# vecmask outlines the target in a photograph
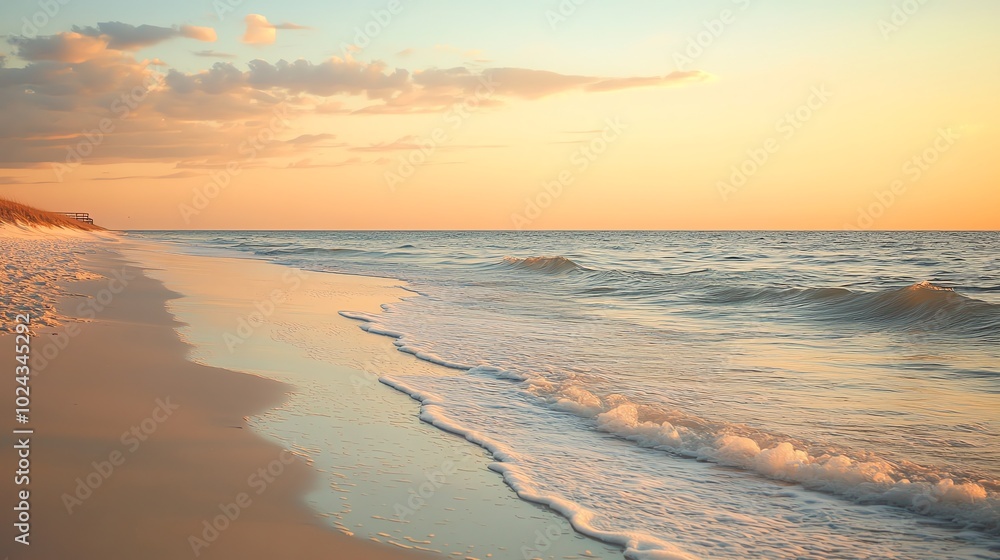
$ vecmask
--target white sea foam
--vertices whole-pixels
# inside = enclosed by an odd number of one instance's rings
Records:
[[[543,399],[554,409],[592,419],[597,430],[616,435],[642,446],[681,456],[747,470],[772,479],[797,483],[809,489],[838,495],[863,503],[890,505],[990,532],[1000,532],[1000,496],[974,481],[954,481],[950,473],[919,467],[909,472],[902,467],[869,455],[864,461],[834,450],[818,455],[811,454],[794,441],[783,441],[769,434],[743,435],[738,427],[704,420],[679,411],[654,410],[632,402],[623,395],[613,394],[602,397],[575,383],[555,383],[540,375],[523,375],[490,366],[469,367],[419,350],[407,343],[405,334],[380,326],[377,316],[353,313],[342,313],[347,317],[365,321],[360,327],[369,332],[393,337],[398,348],[419,358],[448,367],[523,382],[529,392]],[[500,461],[506,463],[512,455],[510,451],[446,418],[443,412],[448,405],[439,397],[430,398],[405,384],[386,378],[383,382],[405,392],[425,404],[420,417],[436,426],[461,435],[493,452]],[[548,504],[556,496],[545,496],[545,501],[534,498],[527,476],[517,476],[516,468],[506,465],[496,467],[523,498]],[[644,416],[674,417],[679,423],[648,420]],[[582,524],[580,530],[599,539],[595,530]],[[560,512],[577,515],[564,504]]]
[[[820,490],[844,496],[866,503],[878,503],[904,507],[918,513],[942,518],[994,532],[1000,529],[1000,496],[987,490],[976,482],[957,483],[945,473],[937,473],[940,478],[920,472],[921,481],[909,480],[912,476],[886,461],[877,459],[859,461],[842,454],[812,455],[789,442],[783,442],[764,448],[750,437],[713,432],[699,432],[686,427],[639,420],[639,407],[633,404],[622,404],[596,416],[597,429],[623,437],[644,446],[752,471],[771,478],[799,483],[810,489]]]
[[[528,474],[521,468],[518,454],[505,445],[477,431],[469,429],[449,419],[445,411],[447,403],[438,395],[418,390],[402,382],[386,376],[378,380],[383,383],[410,396],[421,403],[420,419],[441,429],[464,437],[469,441],[489,451],[497,462],[490,465],[490,469],[501,474],[505,482],[523,499],[547,506],[565,517],[577,531],[608,543],[622,546],[627,558],[638,560],[692,560],[696,558],[675,545],[637,531],[627,531],[619,532],[600,530],[591,523],[596,513],[558,495],[539,491]]]

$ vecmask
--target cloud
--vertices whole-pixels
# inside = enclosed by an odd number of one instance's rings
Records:
[[[30,181],[25,179],[21,177],[5,176],[0,176],[0,185],[20,185],[43,184],[51,184],[53,181]]]
[[[591,92],[602,92],[645,87],[666,86],[689,82],[699,82],[708,80],[713,77],[704,71],[685,71],[687,72],[676,71],[665,76],[651,77],[616,78],[604,80],[586,85],[584,89]]]
[[[313,29],[308,26],[293,24],[294,23],[285,22],[287,23],[277,24],[273,26],[275,29],[286,30],[308,30]]]
[[[248,44],[262,45],[273,44],[276,39],[278,29],[287,30],[300,30],[309,29],[309,27],[291,23],[271,24],[264,15],[257,14],[248,14],[245,19],[247,28],[242,40]]]
[[[213,28],[184,25],[180,27],[181,35],[184,37],[204,42],[214,42],[217,40],[217,36],[216,32]]]
[[[15,47],[15,53],[18,57],[27,61],[51,61],[69,63],[81,63],[107,54],[108,42],[107,38],[89,36],[75,32],[63,32],[52,36],[24,37],[13,37],[8,39],[8,43]]]
[[[27,61],[53,61],[71,63],[79,63],[105,56],[119,56],[119,51],[133,51],[162,42],[175,37],[184,37],[206,42],[216,41],[216,32],[213,28],[190,26],[178,26],[171,28],[146,25],[135,26],[118,22],[103,22],[94,27],[82,27],[74,26],[70,32],[62,32],[54,35],[30,37],[16,36],[8,39],[8,43],[15,47],[17,56]]]
[[[186,25],[176,26],[171,28],[147,25],[134,26],[120,22],[99,22],[96,27],[88,27],[82,28],[75,26],[71,29],[77,33],[93,37],[107,37],[108,48],[118,50],[132,51],[147,47],[177,37],[183,37],[205,42],[214,42],[218,39],[215,30],[209,27],[202,27]]]
[[[273,25],[270,24],[264,16],[256,14],[248,14],[245,19],[247,27],[246,31],[242,39],[244,43],[253,44],[272,44],[275,42],[277,33]]]
[[[223,59],[235,59],[236,55],[234,54],[226,53],[213,50],[203,50],[199,51],[191,51],[196,56],[201,57]]]
[[[700,72],[675,73],[662,76],[607,77],[575,75],[525,68],[434,68],[413,72],[377,61],[332,58],[316,63],[304,60],[270,62],[258,59],[242,65],[219,60],[203,71],[189,72],[157,68],[158,60],[137,60],[132,50],[170,36],[198,35],[181,29],[99,25],[94,32],[67,32],[49,36],[9,38],[15,56],[27,63],[22,67],[0,66],[0,168],[34,168],[65,162],[72,149],[82,143],[87,148],[86,165],[141,161],[172,163],[178,171],[217,168],[241,157],[239,146],[266,126],[280,109],[290,122],[303,115],[338,114],[400,114],[445,111],[472,100],[480,107],[499,107],[514,100],[531,100],[565,94],[588,95],[639,88],[679,86],[707,79],[708,75]],[[320,149],[347,148],[357,155],[376,157],[418,147],[419,138],[403,137],[390,142],[358,146],[341,145],[332,133],[306,134],[283,128],[266,147],[257,151],[253,166],[275,165],[278,158],[313,166],[329,164],[302,160]],[[103,121],[111,124],[95,145],[86,145]],[[446,149],[500,148],[482,145],[453,145]]]
[[[367,63],[351,59],[331,58],[317,64],[302,59],[291,62],[281,60],[274,64],[258,59],[248,62],[248,70],[244,71],[229,63],[217,63],[209,70],[192,74],[173,71],[168,74],[166,84],[175,91],[184,94],[202,93],[215,95],[254,90],[280,96],[284,94],[305,94],[323,97],[342,95],[361,96],[380,102],[357,110],[362,113],[411,113],[443,110],[452,105],[474,97],[480,107],[500,106],[505,98],[533,100],[570,92],[598,93],[645,87],[663,87],[706,80],[710,75],[698,71],[678,72],[663,76],[612,78],[561,74],[549,71],[518,68],[498,68],[475,71],[465,67],[423,70],[412,74],[404,69],[391,69],[380,61]]]
[[[420,145],[418,143],[419,138],[414,135],[407,135],[390,142],[383,142],[367,145],[369,146],[360,146],[352,147],[350,151],[367,152],[388,152],[395,151],[419,149]]]
[[[294,62],[280,61],[274,64],[258,59],[248,62],[248,71],[243,71],[230,63],[217,62],[209,70],[191,74],[172,71],[166,76],[166,84],[174,91],[184,94],[198,92],[221,94],[238,90],[282,91],[288,93],[305,93],[325,97],[336,95],[365,95],[370,98],[387,98],[412,86],[409,73],[398,69],[391,72],[381,63],[364,63],[352,60],[347,61],[334,58],[317,64],[300,59]]]
[[[91,181],[110,181],[150,179],[154,180],[167,179],[180,179],[196,177],[202,177],[202,174],[191,171],[183,171],[162,175],[141,175],[121,176],[99,177],[92,177],[87,179]]]
[[[139,61],[129,54],[107,48],[107,37],[92,37],[73,32],[16,41],[18,55],[29,62],[23,67],[0,69],[0,156],[0,168],[46,168],[73,160],[91,164],[119,163],[130,161],[185,161],[194,158],[232,158],[238,156],[238,146],[272,116],[276,106],[283,100],[261,91],[237,91],[227,95],[182,95],[172,90],[148,61]],[[225,83],[213,87],[221,91],[226,89]]]
[[[331,168],[355,165],[363,163],[362,159],[359,157],[353,157],[337,162],[316,162],[311,158],[307,158],[288,164],[287,168],[294,169],[323,168]]]
[[[463,67],[444,69],[432,69],[414,74],[414,82],[429,91],[448,90],[459,90],[467,93],[484,86],[492,87],[497,95],[525,99],[538,99],[561,93],[579,90],[590,92],[608,92],[643,87],[675,85],[682,82],[699,81],[709,78],[708,74],[699,71],[675,72],[666,76],[611,78],[561,74],[549,71],[519,68],[496,68],[475,72]]]
[[[423,139],[413,135],[409,135],[398,138],[396,141],[371,144],[367,146],[357,146],[349,148],[351,151],[376,153],[409,150],[421,150],[426,149],[425,145],[421,143]],[[505,148],[510,146],[504,145],[450,145],[446,146],[441,146],[437,149],[446,150],[485,149]]]
[[[246,76],[248,84],[259,89],[278,88],[297,93],[302,92],[323,96],[342,94],[359,95],[363,94],[371,98],[387,98],[410,86],[410,75],[408,71],[399,69],[389,72],[382,62],[364,63],[352,60],[342,60],[334,57],[318,64],[299,59],[292,63],[282,60],[273,65],[263,60],[251,61]]]
[[[323,133],[319,134],[304,134],[290,140],[287,142],[293,144],[308,145],[315,144],[322,141],[336,139],[336,134]]]
[[[165,84],[178,93],[187,94],[197,91],[213,94],[220,94],[246,86],[246,75],[230,63],[217,62],[209,70],[194,74],[186,74],[172,69],[165,77]]]

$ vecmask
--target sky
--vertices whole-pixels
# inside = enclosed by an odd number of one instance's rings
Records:
[[[109,0],[5,0],[0,15],[0,196],[55,211],[86,212],[111,229],[371,229],[994,230],[1000,227],[1000,166],[994,165],[1000,142],[1000,2],[988,0],[845,0],[836,3],[771,0],[556,0],[491,2],[378,0],[351,1],[179,0],[163,3]]]

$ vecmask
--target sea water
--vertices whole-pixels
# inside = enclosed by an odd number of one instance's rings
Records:
[[[383,372],[380,381],[422,402],[421,419],[488,449],[497,461],[492,468],[524,499],[547,505],[568,518],[577,531],[621,547],[633,558],[679,550],[703,558],[997,558],[1000,551],[1000,233],[741,232],[145,232],[135,237],[180,243],[315,271],[391,277],[407,281],[413,296],[374,315],[344,308],[341,314],[405,353],[455,370],[449,377]]]

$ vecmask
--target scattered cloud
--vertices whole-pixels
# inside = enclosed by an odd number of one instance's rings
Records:
[[[349,148],[351,151],[380,153],[407,150],[419,150],[427,148],[421,142],[421,138],[411,135],[407,135],[390,142],[371,144],[367,146],[357,146]],[[450,144],[446,146],[439,146],[438,149],[447,150],[488,149],[505,148],[510,146],[500,145],[460,145]]]
[[[664,86],[707,79],[709,75],[700,71],[674,72],[666,76],[611,78],[561,74],[549,71],[519,68],[495,68],[476,72],[464,67],[448,69],[433,69],[415,73],[413,78],[414,82],[429,91],[454,90],[470,92],[488,83],[495,91],[497,95],[525,99],[538,99],[561,93],[573,91],[602,92],[622,90],[641,87]]]
[[[406,135],[391,142],[377,143],[366,146],[358,146],[350,148],[352,151],[365,152],[386,152],[406,150],[419,149],[418,137],[414,135]]]
[[[51,184],[53,181],[31,181],[21,177],[5,176],[0,176],[0,185],[21,185],[44,184]]]
[[[191,171],[182,171],[163,175],[143,175],[121,176],[98,177],[94,177],[87,179],[93,181],[109,181],[132,180],[147,180],[178,179],[198,177],[202,177],[202,174]]]
[[[337,137],[335,134],[324,133],[320,134],[304,134],[288,141],[290,144],[311,145],[327,140],[331,140]]]
[[[276,39],[276,29],[267,20],[264,16],[256,14],[250,14],[246,16],[245,21],[247,26],[246,31],[242,39],[244,43],[261,45],[274,43]]]
[[[108,40],[104,37],[93,37],[74,32],[64,32],[52,36],[24,37],[19,36],[8,39],[8,43],[15,47],[15,55],[22,59],[33,62],[48,61],[79,64],[108,54]]]
[[[273,24],[269,22],[265,16],[258,14],[250,14],[245,17],[246,27],[246,31],[242,39],[244,43],[258,45],[266,45],[273,44],[276,40],[277,34],[277,30],[301,30],[310,29],[309,27],[291,23]]]
[[[254,60],[249,63],[250,70],[246,73],[247,84],[259,89],[281,88],[294,93],[303,92],[321,96],[328,96],[340,94],[365,95],[371,98],[386,99],[410,86],[410,75],[408,71],[399,69],[389,72],[385,64],[380,62],[364,63],[352,60],[344,60],[333,58],[317,64],[300,59],[290,63],[282,60],[273,65],[263,60]]]
[[[443,112],[474,98],[479,108],[496,108],[517,100],[532,100],[567,94],[583,95],[640,88],[678,86],[709,79],[705,72],[677,72],[663,76],[612,77],[575,75],[525,68],[477,68],[465,66],[416,70],[392,67],[383,62],[333,58],[317,62],[255,59],[244,65],[217,59],[206,69],[194,73],[165,68],[159,59],[137,59],[134,51],[174,37],[214,40],[214,30],[189,26],[163,27],[108,22],[47,36],[8,38],[12,54],[25,64],[10,68],[4,54],[0,54],[0,143],[0,168],[39,168],[66,161],[72,147],[84,145],[88,152],[85,163],[162,162],[173,164],[179,173],[217,168],[240,156],[240,146],[266,126],[279,109],[291,120],[302,115],[333,114],[397,114]],[[307,161],[310,149],[337,148],[380,156],[419,147],[419,137],[405,136],[389,142],[358,146],[343,145],[333,133],[296,134],[287,129],[258,151],[253,165],[266,165],[277,158],[298,162],[294,166],[324,166],[359,163],[352,160],[330,163]],[[233,55],[212,50],[194,51],[198,57],[223,59]],[[500,148],[504,146],[455,144],[443,149],[456,150]],[[301,28],[293,24],[267,25],[266,30]],[[94,132],[104,123],[111,127],[102,132]],[[160,178],[180,178],[186,175],[171,174]]]
[[[364,163],[360,157],[353,157],[337,162],[317,162],[311,158],[308,158],[291,163],[287,167],[291,169],[327,168],[342,167]]]
[[[699,82],[708,80],[713,77],[704,71],[676,71],[664,76],[652,77],[611,78],[586,85],[584,89],[591,92],[602,92],[645,87],[666,86],[689,82]]]
[[[134,26],[120,22],[99,22],[96,27],[73,27],[72,31],[86,36],[107,38],[108,48],[118,50],[133,51],[159,43],[175,37],[183,37],[205,42],[215,42],[217,38],[216,32],[213,28],[184,25],[169,28],[149,25]]]
[[[235,59],[236,55],[234,54],[226,53],[213,50],[203,50],[199,51],[192,51],[193,55],[200,57],[222,59]]]
[[[299,25],[287,22],[285,23],[273,25],[275,29],[284,30],[308,30],[313,29],[309,26]]]

